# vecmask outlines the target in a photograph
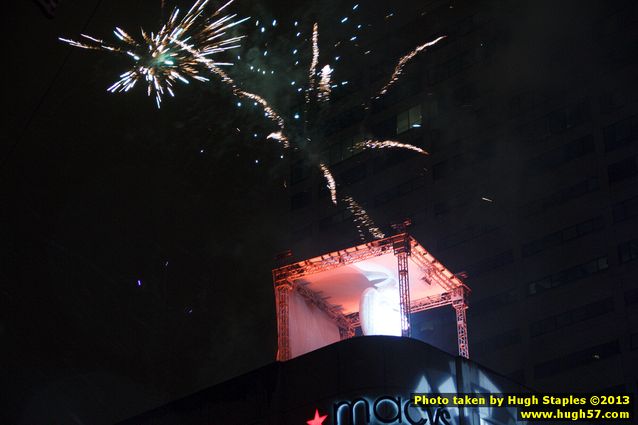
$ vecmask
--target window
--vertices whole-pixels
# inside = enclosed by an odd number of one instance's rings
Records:
[[[424,107],[426,116],[431,120],[438,117],[439,113],[439,102],[438,98],[434,97],[428,97],[424,102]]]
[[[475,278],[507,265],[514,261],[513,250],[509,250],[496,255],[485,259],[468,267],[467,270],[469,278]]]
[[[618,91],[609,92],[602,94],[599,98],[600,108],[602,113],[608,113],[613,111],[622,107],[627,103],[626,94],[626,90],[616,90]]]
[[[510,346],[517,344],[521,341],[521,337],[519,329],[513,329],[494,336],[473,345],[473,349],[480,353],[491,352],[503,349]]]
[[[431,84],[436,84],[459,73],[465,69],[469,68],[477,62],[477,58],[482,51],[486,50],[483,46],[474,50],[468,50],[459,54],[453,58],[442,64],[439,64],[429,71],[428,76],[428,82]]]
[[[414,159],[413,153],[406,150],[384,150],[386,151],[381,151],[376,154],[373,161],[373,173],[377,174],[383,171],[400,163],[409,159]]]
[[[566,188],[554,192],[548,196],[529,203],[520,208],[520,212],[521,216],[528,217],[545,212],[545,211],[563,204],[599,189],[598,177],[590,177]]]
[[[380,206],[402,196],[417,190],[425,185],[425,181],[423,177],[418,177],[405,182],[394,187],[376,196],[374,202],[375,206]]]
[[[300,209],[307,206],[311,203],[311,196],[310,192],[303,191],[295,194],[291,198],[291,210],[295,210]]]
[[[490,234],[498,235],[500,231],[499,227],[492,225],[484,225],[482,226],[471,226],[460,232],[439,239],[438,246],[441,249],[446,249],[469,241]]]
[[[549,131],[553,134],[557,134],[588,121],[590,116],[589,109],[589,104],[586,100],[567,108],[553,112],[548,115],[549,127]]]
[[[563,270],[559,272],[535,281],[528,283],[528,295],[531,296],[558,287],[563,286],[567,284],[587,277],[608,269],[608,258],[604,256],[576,266]]]
[[[614,223],[620,222],[638,216],[638,196],[615,204],[614,204],[612,208],[613,217]]]
[[[329,151],[329,160],[330,164],[334,164],[339,162],[343,160],[343,147],[341,143],[338,143],[331,145]]]
[[[530,336],[536,337],[565,327],[606,314],[610,312],[614,311],[614,305],[613,298],[608,298],[603,300],[588,304],[568,311],[560,314],[554,315],[544,319],[530,323]]]
[[[465,210],[469,209],[472,202],[475,198],[474,191],[469,191],[461,196],[453,197],[441,202],[435,203],[433,206],[434,216],[438,218],[460,210]]]
[[[613,184],[618,182],[632,177],[637,175],[638,173],[637,157],[635,156],[615,163],[608,166],[608,173],[609,183]]]
[[[362,142],[364,141],[364,136],[357,134],[349,139],[344,145],[343,154],[345,160],[363,151],[364,149]]]
[[[600,216],[593,219],[565,228],[523,245],[522,250],[523,257],[530,256],[547,249],[558,246],[570,241],[584,236],[602,229],[604,226],[603,216]]]
[[[300,182],[308,177],[310,173],[308,164],[305,160],[301,160],[296,162],[296,163],[292,165],[291,176],[291,184],[295,184]]]
[[[620,345],[618,339],[607,343],[595,346],[552,360],[536,364],[534,367],[534,374],[536,378],[542,378],[546,377],[595,362],[612,357],[620,353]]]
[[[413,128],[420,128],[422,124],[422,119],[421,104],[413,107],[408,110],[401,113],[397,116],[397,120],[396,133],[397,135],[408,131]]]
[[[293,241],[298,242],[306,239],[312,236],[312,225],[307,225],[307,226],[292,231],[292,237]]]
[[[605,152],[609,152],[627,145],[638,142],[638,117],[633,116],[608,126],[603,129],[603,137],[605,148]]]
[[[324,218],[320,220],[319,225],[320,230],[325,230],[330,228],[337,224],[341,223],[349,219],[352,214],[346,209],[332,215]]]
[[[627,306],[631,306],[637,304],[638,304],[638,288],[624,292],[625,305]]]
[[[466,163],[468,162],[466,155],[460,154],[448,159],[440,162],[434,165],[432,174],[433,176],[433,180],[436,181],[453,175],[462,171],[467,170]]]
[[[534,90],[530,90],[518,94],[510,98],[508,104],[508,108],[510,117],[514,117],[522,113],[532,110],[546,102],[546,98],[541,94]]]
[[[534,142],[539,140],[543,140],[549,137],[550,135],[548,127],[548,120],[546,116],[527,123],[521,126],[518,130],[518,132],[523,139],[528,142]]]
[[[638,239],[634,239],[620,244],[618,246],[618,250],[619,260],[621,264],[634,260],[638,258]]]
[[[440,180],[444,178],[449,175],[452,168],[450,160],[445,160],[438,163],[433,166],[433,180]]]
[[[472,302],[468,310],[468,314],[472,316],[478,316],[482,314],[500,309],[505,307],[508,305],[517,303],[521,297],[519,291],[515,288],[487,298],[482,299],[476,302]]]
[[[343,181],[345,185],[350,185],[365,179],[367,170],[366,162],[359,164],[352,168],[340,174],[340,178],[342,182]]]
[[[390,118],[372,125],[372,130],[376,137],[381,138],[390,138],[396,135],[397,119],[391,116]]]
[[[519,128],[519,132],[524,139],[531,142],[549,137],[553,134],[559,134],[569,129],[574,128],[587,122],[590,120],[590,114],[589,103],[586,99],[582,101],[565,108],[555,111],[545,116],[528,123]]]
[[[479,97],[479,94],[474,84],[468,83],[454,90],[452,97],[457,106],[465,107],[471,105],[473,101]]]
[[[531,174],[536,174],[557,168],[564,164],[593,152],[595,147],[592,136],[589,135],[566,144],[558,148],[542,154],[532,159],[527,161],[527,171]]]
[[[601,59],[605,63],[612,64],[618,67],[629,64],[634,62],[638,56],[638,46],[634,43],[614,43],[612,44],[608,44],[607,48],[604,50]]]
[[[365,116],[365,112],[362,108],[358,107],[354,107],[339,114],[335,116],[327,122],[324,129],[327,135],[330,135],[338,131],[342,130],[360,122]]]

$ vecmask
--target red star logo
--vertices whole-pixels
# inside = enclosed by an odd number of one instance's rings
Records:
[[[307,421],[307,424],[310,425],[322,425],[324,420],[328,417],[326,416],[328,415],[320,416],[318,410],[316,409],[314,418],[310,420]]]

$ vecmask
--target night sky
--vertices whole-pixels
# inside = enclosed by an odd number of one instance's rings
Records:
[[[280,235],[288,230],[282,217],[288,202],[283,182],[279,149],[268,149],[268,143],[228,135],[235,113],[229,96],[201,85],[180,88],[179,97],[165,104],[160,112],[141,90],[129,96],[109,95],[105,89],[128,63],[108,55],[75,49],[56,41],[59,35],[75,36],[86,27],[87,32],[109,37],[115,24],[135,28],[149,10],[157,16],[160,2],[90,2],[62,2],[52,20],[45,18],[33,2],[13,2],[13,12],[5,15],[14,31],[8,34],[16,67],[6,90],[10,135],[2,150],[3,209],[2,220],[2,281],[0,330],[6,359],[3,363],[2,415],[10,415],[0,423],[28,423],[109,424],[274,360],[276,334],[271,272],[276,254],[287,248]]]
[[[5,120],[1,153],[0,304],[1,377],[0,424],[110,424],[275,360],[276,328],[271,272],[277,255],[288,248],[289,165],[281,147],[263,140],[272,125],[235,107],[236,101],[223,85],[195,83],[179,87],[175,98],[166,100],[159,111],[141,86],[127,94],[109,94],[105,90],[130,63],[108,54],[75,49],[56,40],[61,36],[76,38],[81,31],[109,39],[116,24],[134,33],[140,25],[155,29],[160,18],[160,1],[61,0],[53,19],[47,18],[34,1],[12,1],[3,15],[3,83]],[[545,31],[537,38],[531,34],[537,26],[529,16],[521,25],[519,45],[530,49],[527,56],[512,48],[513,60],[501,59],[517,73],[528,67],[525,61],[551,63],[553,68],[529,67],[529,79],[561,81],[587,53],[577,40],[562,40],[572,47],[566,55],[558,49],[546,52],[540,47],[554,45],[552,34]],[[314,17],[337,16],[352,5],[313,1],[313,7],[295,4],[304,13],[292,14],[288,2],[264,1],[258,4],[238,1],[236,10],[245,15],[277,18],[288,26],[296,16],[306,24]],[[289,101],[264,80],[254,84],[285,105]],[[558,17],[544,29],[561,28],[567,21]],[[586,10],[576,13],[569,24],[577,27]],[[380,2],[370,5],[382,10],[391,2]],[[250,56],[250,46],[244,46],[239,53]],[[393,8],[400,13],[404,1]]]

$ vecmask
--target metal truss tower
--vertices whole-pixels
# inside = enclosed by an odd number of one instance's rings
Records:
[[[401,335],[404,337],[409,337],[411,333],[410,306],[411,306],[409,284],[408,258],[411,254],[410,238],[406,231],[407,225],[408,227],[411,223],[408,219],[402,223],[392,227],[399,233],[396,237],[393,243],[393,252],[397,258],[400,301]]]
[[[286,281],[282,282],[279,282],[275,288],[276,296],[276,303],[278,323],[278,342],[277,361],[285,361],[290,359],[289,323],[289,300],[292,289],[292,284]]]
[[[457,332],[459,356],[469,359],[469,347],[466,311],[468,307],[465,298],[465,287],[461,287],[454,290],[452,298],[452,305],[455,311],[457,326]]]

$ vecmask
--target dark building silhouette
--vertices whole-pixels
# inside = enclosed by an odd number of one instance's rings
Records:
[[[471,361],[450,355],[421,342],[404,338],[375,336],[342,341],[285,362],[276,362],[125,421],[119,425],[186,425],[206,423],[239,424],[297,424],[310,423],[332,425],[379,423],[438,424],[461,424],[472,425],[488,422],[495,424],[516,424],[516,408],[462,407],[443,406],[416,408],[410,403],[411,393],[525,393],[527,389]]]
[[[533,388],[547,391],[613,389],[636,391],[638,335],[638,260],[638,86],[638,7],[635,2],[535,2],[517,3],[433,1],[411,5],[414,13],[402,13],[367,47],[372,53],[359,63],[346,95],[335,93],[322,158],[331,165],[340,191],[352,195],[387,234],[391,234],[390,224],[412,218],[411,233],[454,272],[467,275],[466,282],[473,289],[468,314],[471,358]],[[346,205],[333,206],[322,174],[300,155],[292,163],[290,213],[292,250],[298,260],[353,245],[359,240]],[[453,329],[453,313],[425,313],[412,317],[413,335],[454,353],[454,335],[442,329]],[[401,80],[366,112],[359,104],[386,82],[397,59],[417,44],[445,34],[448,38],[407,64]],[[391,139],[416,145],[431,152],[427,158],[410,151],[357,150],[357,142],[366,139]]]

